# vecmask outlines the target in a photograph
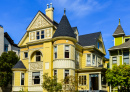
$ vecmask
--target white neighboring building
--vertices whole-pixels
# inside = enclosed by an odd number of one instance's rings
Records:
[[[4,52],[12,51],[16,52],[16,53],[19,57],[19,51],[20,53],[19,49],[20,50],[18,46],[17,47],[17,43],[16,45],[13,40],[11,38],[7,32],[4,33],[4,30],[2,25],[0,25],[0,55]]]

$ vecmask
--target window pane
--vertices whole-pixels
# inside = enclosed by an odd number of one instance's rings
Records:
[[[81,86],[81,76],[79,76],[79,83]]]
[[[95,55],[93,55],[93,59],[92,64],[95,65]]]
[[[41,31],[41,34],[44,34],[44,31]]]
[[[65,58],[69,58],[69,52],[65,52]]]
[[[21,80],[21,85],[24,85],[24,80]]]
[[[25,58],[29,57],[28,56],[28,53],[27,52],[23,53],[25,54]]]
[[[86,76],[84,76],[84,85],[86,85]]]
[[[113,57],[113,60],[117,60],[117,58],[115,57]]]
[[[36,55],[41,55],[41,53],[42,52],[38,51],[37,50]]]
[[[57,58],[57,53],[55,53],[55,58]]]
[[[41,61],[41,56],[36,56],[36,61]]]
[[[44,37],[44,35],[41,35],[41,39],[45,38]]]
[[[40,79],[34,79],[34,84],[40,84]]]
[[[124,63],[129,64],[129,58],[127,58],[125,59],[124,57]]]
[[[87,65],[91,65],[91,55],[89,54],[87,54]]]
[[[67,44],[65,47],[65,51],[69,51],[69,46]]]
[[[37,35],[39,35],[39,32],[37,32]]]
[[[54,76],[57,76],[57,70],[54,70]]]
[[[34,72],[33,71],[32,76],[40,76],[40,72]]]
[[[57,52],[57,46],[54,47],[54,52]]]
[[[21,85],[24,85],[24,73],[21,73]]]
[[[39,35],[38,37],[37,35],[37,39],[40,39]]]

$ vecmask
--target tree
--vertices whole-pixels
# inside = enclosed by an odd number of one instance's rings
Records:
[[[67,90],[71,92],[75,92],[76,91],[76,87],[78,87],[77,83],[78,85],[78,81],[76,77],[75,79],[75,76],[69,75],[71,76],[68,76],[64,79],[62,81],[63,90],[67,91],[65,90]]]
[[[0,57],[0,87],[4,88],[5,87],[10,83],[12,83],[12,70],[11,70],[13,66],[17,63],[19,59],[15,52],[11,51],[6,52],[8,53],[5,52],[4,51]]]
[[[111,84],[113,86],[111,87],[121,86],[121,88],[124,87],[128,88],[130,85],[130,66],[125,64],[123,65],[115,66],[117,65],[113,66],[113,68],[112,69],[108,69],[106,72],[106,78],[107,82]]]
[[[42,87],[49,92],[57,92],[61,90],[62,88],[62,87],[61,83],[58,83],[57,81],[57,77],[55,76],[52,77],[48,76],[48,73],[45,73],[43,76],[44,83],[43,81]]]

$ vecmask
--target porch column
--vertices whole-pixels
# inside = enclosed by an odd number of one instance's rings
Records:
[[[103,89],[102,88],[101,81],[101,73],[99,73],[99,90]]]

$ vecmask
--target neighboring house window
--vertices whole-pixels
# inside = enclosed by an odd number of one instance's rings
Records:
[[[126,43],[129,39],[130,41],[130,38],[126,38],[128,39],[125,39],[125,41]]]
[[[69,45],[65,45],[65,58],[69,58]]]
[[[65,78],[66,82],[65,80],[66,83],[64,84],[69,84],[69,77],[68,79],[69,74],[69,70],[65,70]]]
[[[24,58],[28,58],[28,52],[24,52]]]
[[[41,61],[41,53],[42,52],[38,51],[36,53],[36,61]]]
[[[57,46],[54,46],[54,56],[56,60],[57,57]]]
[[[24,85],[24,73],[21,73],[21,85]]]
[[[37,40],[40,39],[40,32],[38,32],[40,31],[36,32],[36,36]]]
[[[117,57],[112,57],[112,63],[115,64],[117,63]]]
[[[95,55],[93,55],[92,65],[95,66],[95,59],[96,61]]]
[[[129,64],[129,52],[123,52],[123,55],[124,63]]]
[[[91,54],[87,54],[87,66],[91,66]]]
[[[44,31],[45,30],[41,31],[41,39],[45,38],[44,37]]]
[[[79,76],[79,85],[86,85],[86,75],[82,75],[84,76]]]
[[[32,72],[32,76],[33,84],[40,84],[40,72]]]
[[[4,47],[4,51],[7,52],[8,50],[8,44],[5,44]]]

